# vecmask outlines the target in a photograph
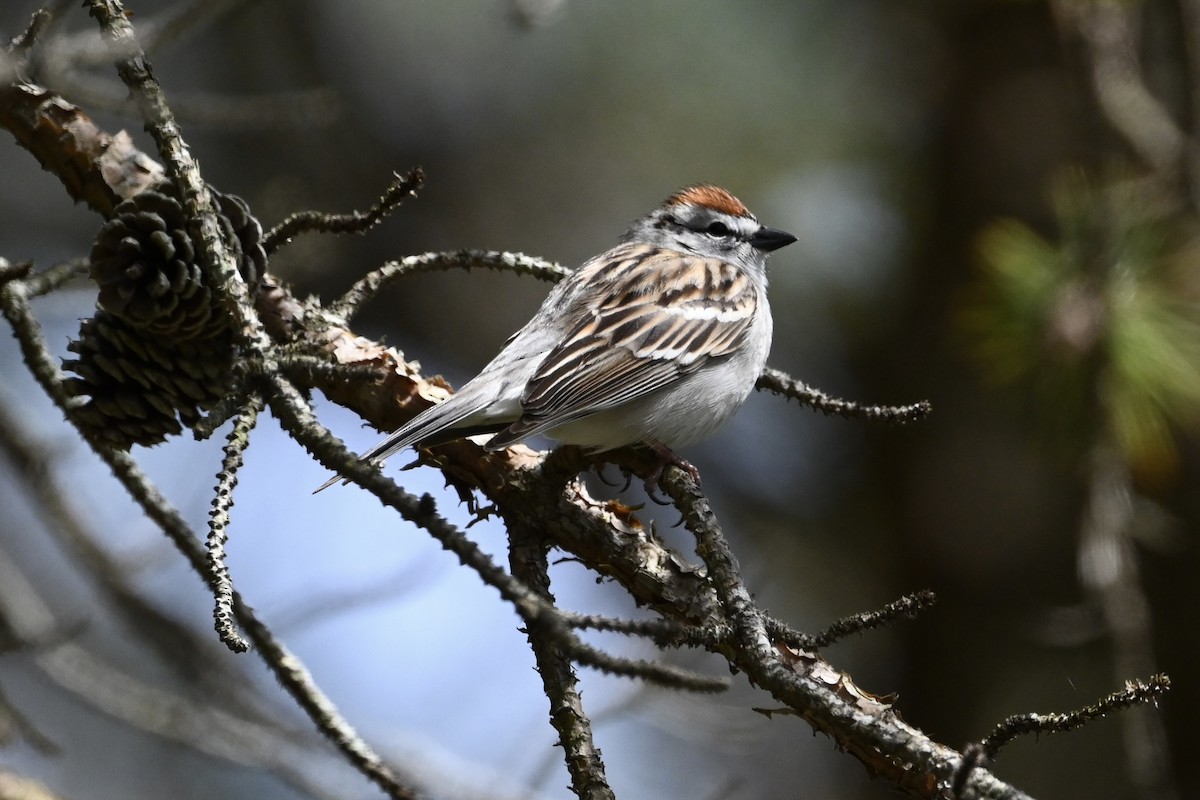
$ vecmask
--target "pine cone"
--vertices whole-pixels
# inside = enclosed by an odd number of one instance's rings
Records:
[[[64,368],[76,374],[63,383],[70,394],[90,400],[73,411],[77,420],[100,438],[124,449],[134,444],[153,445],[181,432],[182,426],[191,426],[228,391],[233,357],[232,336],[228,333],[203,340],[162,342],[131,325],[127,320],[100,309],[93,318],[83,321],[78,339],[67,346],[69,350],[79,355],[78,359],[64,361]]]
[[[226,323],[198,260],[199,247],[187,225],[183,209],[172,184],[163,184],[154,190],[147,190],[119,204],[108,221],[101,228],[91,252],[91,276],[100,287],[99,307],[151,335],[179,341],[207,338],[224,334]],[[253,293],[266,262],[261,227],[242,200],[209,189],[220,212],[217,217],[237,261],[241,274]]]
[[[199,260],[199,244],[188,229],[183,208],[172,185],[163,184],[120,203],[100,231],[91,251],[91,275],[100,287],[97,315],[82,323],[78,340],[67,345],[79,358],[65,361],[63,368],[76,374],[64,383],[72,395],[89,399],[73,411],[78,421],[99,437],[119,447],[156,444],[192,425],[228,391],[234,356],[233,337]],[[210,190],[220,212],[217,217],[243,277],[254,294],[266,263],[261,227],[242,200]]]

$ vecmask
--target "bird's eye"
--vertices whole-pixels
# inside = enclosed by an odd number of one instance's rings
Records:
[[[731,231],[724,223],[718,221],[714,221],[705,228],[705,231],[708,235],[716,237],[724,237],[729,235]]]

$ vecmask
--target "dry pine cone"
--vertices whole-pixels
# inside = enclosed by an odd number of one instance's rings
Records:
[[[93,318],[83,321],[78,339],[67,346],[79,358],[63,362],[65,369],[76,374],[64,382],[69,393],[89,399],[74,410],[75,417],[98,437],[117,447],[127,448],[133,444],[154,445],[182,431],[182,425],[192,426],[203,412],[217,402],[228,388],[233,353],[230,334],[201,341],[161,342],[102,309]]]
[[[145,332],[178,340],[210,337],[221,333],[225,325],[198,258],[199,247],[188,228],[183,208],[170,185],[146,191],[120,203],[99,233],[91,251],[91,276],[100,288],[98,306]],[[217,217],[245,282],[253,288],[267,260],[261,244],[262,230],[242,199],[209,190],[220,212]]]
[[[188,427],[228,391],[234,355],[232,334],[198,259],[199,245],[188,229],[184,212],[172,186],[163,185],[120,203],[99,232],[91,254],[91,275],[100,287],[97,315],[83,322],[78,340],[68,346],[79,358],[64,362],[64,368],[76,374],[66,382],[73,395],[89,398],[75,412],[78,420],[101,438],[119,447],[156,444]],[[220,211],[218,219],[252,294],[266,264],[261,227],[242,200],[210,190]]]

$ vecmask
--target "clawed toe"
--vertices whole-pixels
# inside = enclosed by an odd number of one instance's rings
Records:
[[[601,464],[595,469],[595,473],[601,482],[610,487],[621,487],[617,489],[618,494],[628,490],[632,482],[632,473],[622,469],[621,471],[624,476],[624,480],[623,484],[616,482],[610,482],[606,477],[604,473],[606,464]]]
[[[661,488],[658,483],[658,476],[659,478],[662,470],[656,470],[655,475],[645,481],[644,486],[645,491],[649,499],[654,503],[661,506],[670,506],[672,501],[661,492]]]
[[[700,474],[696,467],[686,460],[678,456],[668,447],[660,443],[652,441],[646,441],[647,446],[659,457],[660,461],[645,482],[646,492],[653,501],[661,505],[668,505],[671,501],[665,500],[660,502],[657,497],[661,489],[660,483],[664,470],[669,466],[675,466],[686,472],[699,486],[700,482]]]

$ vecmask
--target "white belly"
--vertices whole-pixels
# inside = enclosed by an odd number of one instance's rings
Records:
[[[750,340],[761,339],[758,347],[741,351],[719,362],[710,362],[698,371],[659,391],[618,407],[558,427],[548,432],[548,436],[563,443],[577,445],[597,451],[603,451],[651,439],[674,449],[707,438],[725,423],[745,401],[765,365],[771,338],[771,324],[769,312],[760,318],[760,331],[752,333]]]

